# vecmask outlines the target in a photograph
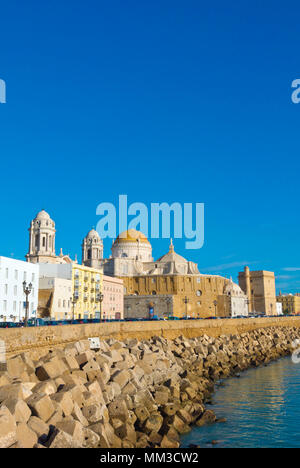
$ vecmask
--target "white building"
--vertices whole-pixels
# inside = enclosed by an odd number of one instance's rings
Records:
[[[248,303],[247,296],[243,292],[240,287],[231,280],[224,288],[224,294],[228,299],[227,304],[228,302],[228,307],[231,317],[242,317],[240,316],[247,317],[248,315]]]
[[[283,307],[281,302],[276,302],[276,314],[279,316],[283,315]]]
[[[24,321],[26,309],[25,310],[26,297],[23,290],[23,282],[26,281],[27,285],[32,284],[32,291],[28,297],[29,303],[29,318],[36,318],[38,303],[39,271],[39,266],[18,260],[13,259],[0,256],[0,322],[17,322]]]

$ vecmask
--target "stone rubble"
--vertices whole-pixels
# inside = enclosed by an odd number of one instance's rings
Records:
[[[54,349],[35,363],[24,353],[8,360],[6,370],[0,372],[0,448],[179,448],[180,436],[188,432],[193,424],[199,426],[220,422],[212,410],[205,408],[205,403],[209,401],[216,382],[249,368],[267,364],[271,361],[290,354],[293,350],[293,341],[299,338],[300,332],[297,328],[285,327],[272,327],[235,335],[223,335],[214,339],[205,335],[198,338],[188,339],[182,336],[173,340],[157,336],[147,340],[127,339],[122,342],[112,338],[101,342],[99,350],[91,350],[88,339],[70,344],[63,349]]]

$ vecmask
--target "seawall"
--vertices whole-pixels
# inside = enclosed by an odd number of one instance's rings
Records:
[[[92,337],[99,337],[103,339],[113,338],[117,340],[124,340],[128,338],[135,338],[139,340],[149,339],[156,335],[168,339],[174,339],[182,335],[188,338],[194,338],[206,335],[215,338],[225,334],[228,335],[237,335],[259,329],[273,327],[300,327],[300,317],[289,317],[275,318],[242,319],[199,320],[167,321],[139,322],[121,322],[94,324],[73,325],[29,328],[0,329],[0,337],[5,343],[8,356],[12,356],[24,352],[31,352],[35,358],[48,352],[49,348],[66,346],[66,344],[86,339]]]
[[[180,448],[180,436],[190,431],[193,425],[202,426],[207,424],[224,422],[210,409],[205,409],[205,404],[209,403],[215,382],[237,374],[251,367],[257,367],[289,354],[294,350],[294,341],[300,337],[300,327],[271,326],[268,320],[262,328],[237,334],[226,334],[216,337],[206,335],[192,338],[181,336],[172,340],[157,336],[140,341],[136,338],[118,341],[113,338],[101,339],[97,349],[91,349],[88,339],[67,344],[61,349],[53,349],[46,355],[34,361],[26,352],[8,359],[0,375],[0,448],[167,448]],[[211,326],[209,331],[215,333],[221,329]]]

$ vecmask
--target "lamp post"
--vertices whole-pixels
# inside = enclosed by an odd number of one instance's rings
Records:
[[[28,286],[25,280],[23,283],[23,291],[26,297],[26,309],[24,326],[27,327],[28,325],[28,320],[29,306],[29,302],[28,297],[32,291],[32,283],[28,283],[30,284]]]
[[[75,307],[78,300],[78,299],[75,294],[75,293],[74,291],[73,298],[71,298],[72,306],[72,312],[73,320],[75,320]]]
[[[185,313],[187,319],[187,306],[189,302],[189,300],[187,296],[185,296],[184,300],[183,298],[183,302],[184,302],[186,307],[185,308]]]
[[[216,313],[217,307],[217,305],[218,303],[216,299],[213,303],[215,308],[215,318],[217,315],[217,311]]]
[[[104,297],[103,293],[101,293],[99,294],[100,310],[100,323],[102,320],[102,305]]]

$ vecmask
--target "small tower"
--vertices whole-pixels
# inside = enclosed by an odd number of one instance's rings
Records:
[[[56,231],[54,222],[46,211],[42,210],[37,215],[35,219],[31,221],[31,224],[29,230],[29,251],[26,256],[27,262],[34,263],[50,263],[54,262],[56,257],[55,250],[55,235]]]
[[[102,265],[103,255],[103,243],[99,235],[95,229],[92,229],[87,235],[84,239],[82,245],[82,261],[83,265],[96,269],[100,269]]]

